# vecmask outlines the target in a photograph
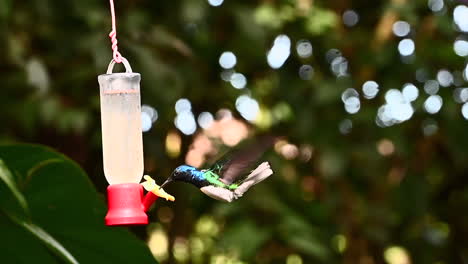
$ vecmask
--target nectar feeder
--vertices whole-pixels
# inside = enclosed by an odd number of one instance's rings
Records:
[[[122,57],[122,61],[125,67],[126,71],[122,73],[112,73],[116,60],[111,60],[106,73],[98,76],[98,80],[100,87],[100,99],[102,134],[103,159],[104,173],[109,185],[107,189],[108,209],[104,224],[111,226],[116,225],[141,225],[148,224],[148,217],[145,213],[158,197],[152,191],[144,195],[143,188],[139,183],[143,176],[143,154],[141,120],[140,81],[141,77],[139,73],[134,73],[126,59]]]

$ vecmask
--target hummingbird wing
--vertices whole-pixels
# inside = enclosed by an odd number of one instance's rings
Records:
[[[245,171],[250,168],[251,168],[254,163],[260,159],[264,152],[274,144],[276,140],[276,138],[272,136],[264,136],[258,139],[254,143],[250,144],[243,148],[233,151],[227,153],[213,165],[210,169],[211,170],[220,176],[224,183],[229,184],[234,183],[240,180],[245,176]]]

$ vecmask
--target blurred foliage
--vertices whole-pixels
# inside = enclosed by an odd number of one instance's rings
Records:
[[[146,173],[153,175],[160,182],[178,165],[183,163],[194,137],[176,132],[174,103],[180,98],[189,98],[195,116],[204,111],[215,113],[222,108],[231,110],[236,118],[243,119],[236,111],[235,102],[238,95],[249,94],[260,104],[260,118],[248,125],[252,133],[264,131],[283,136],[302,153],[309,148],[312,157],[288,159],[277,153],[267,155],[276,173],[234,204],[225,204],[209,199],[191,186],[173,184],[167,191],[178,198],[174,205],[159,200],[149,217],[158,224],[130,229],[149,245],[153,253],[163,263],[465,263],[468,258],[468,196],[467,181],[468,137],[463,136],[468,126],[460,112],[461,105],[452,100],[453,85],[439,90],[444,102],[439,114],[429,115],[423,111],[424,90],[413,104],[416,110],[410,121],[384,128],[375,125],[376,110],[385,102],[385,91],[410,82],[422,87],[414,74],[419,70],[434,80],[439,69],[447,69],[460,78],[467,59],[454,54],[453,42],[461,34],[454,29],[452,11],[459,1],[446,1],[442,12],[432,13],[426,0],[350,1],[277,0],[265,1],[226,1],[216,8],[204,0],[176,1],[116,0],[119,46],[121,52],[130,62],[134,71],[142,73],[142,103],[155,107],[160,117],[144,136]],[[84,168],[99,191],[104,193],[106,186],[101,163],[99,102],[97,75],[103,74],[111,58],[109,38],[110,21],[107,1],[88,0],[76,1],[38,0],[20,1],[0,0],[0,72],[2,95],[0,99],[0,142],[33,142],[48,145],[68,155]],[[380,86],[380,92],[374,100],[361,100],[361,110],[352,116],[344,110],[340,93],[352,86],[361,92],[361,85],[368,80],[375,80]],[[247,76],[247,89],[238,90],[222,80],[218,59],[223,51],[233,51],[238,59],[234,70]],[[267,64],[266,55],[278,34],[286,34],[291,40],[291,54],[281,69],[273,69]],[[392,34],[392,26],[399,19],[411,24],[410,38],[416,41],[415,55],[409,60],[403,60],[396,49],[400,39]],[[339,49],[348,62],[348,75],[336,78],[324,54],[332,48]],[[304,38],[313,44],[313,56],[302,59],[295,51],[296,42]],[[167,133],[181,134],[181,149],[167,154]],[[359,14],[358,24],[350,28],[343,24],[342,13],[350,8]],[[298,70],[303,63],[314,67],[311,80],[299,79]],[[353,122],[347,133],[340,133],[340,124],[347,119]],[[49,188],[54,182],[44,179],[42,188]],[[423,132],[432,123],[432,133]]]

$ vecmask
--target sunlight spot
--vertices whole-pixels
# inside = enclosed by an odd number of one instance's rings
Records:
[[[418,88],[414,85],[410,83],[408,83],[404,85],[402,93],[404,98],[407,102],[411,102],[417,99],[419,95],[419,91]]]
[[[158,225],[158,226],[155,230],[150,232],[148,242],[148,246],[150,250],[154,257],[156,257],[158,260],[163,261],[168,258],[168,249],[169,243],[167,235],[165,233],[162,228]]]
[[[392,29],[394,34],[399,37],[403,37],[409,34],[411,28],[410,27],[409,23],[405,21],[398,21],[394,23]]]
[[[141,108],[141,112],[143,112],[147,113],[153,123],[158,119],[158,112],[152,107],[148,105],[142,105]]]
[[[287,35],[280,35],[275,38],[273,46],[269,51],[267,54],[267,61],[271,68],[276,69],[280,68],[285,62],[289,56],[290,55],[291,41]]]
[[[287,111],[283,112],[282,110],[279,110],[279,112],[277,107],[271,110],[269,108],[265,107],[260,107],[260,111],[259,111],[258,115],[254,121],[255,125],[262,129],[266,129],[270,128],[273,124],[285,119],[285,118],[289,118],[289,114],[291,114],[291,112],[285,112],[292,110],[286,106],[286,108],[279,107]]]
[[[389,264],[411,264],[410,258],[407,252],[404,248],[397,246],[393,246],[386,249],[385,249],[384,253],[384,257],[385,261]]]
[[[413,54],[415,50],[415,45],[413,40],[407,38],[402,40],[401,40],[398,45],[398,49],[401,55],[404,56],[409,56]]]
[[[209,137],[204,133],[198,133],[193,140],[191,145],[189,146],[189,150],[186,155],[185,160],[185,161],[188,165],[196,167],[200,167],[206,161],[205,156],[210,153],[214,152],[214,147]]]
[[[212,114],[208,112],[202,112],[198,117],[197,121],[198,121],[199,126],[203,128],[203,129],[207,129],[213,124],[214,120],[214,118]]]
[[[203,239],[198,236],[191,236],[190,241],[190,247],[192,255],[194,259],[201,259],[206,249],[206,247]]]
[[[428,97],[424,103],[424,109],[430,114],[434,114],[440,111],[441,108],[443,104],[443,102],[442,98],[438,95],[432,95]]]
[[[142,131],[145,132],[149,131],[151,129],[152,125],[158,118],[158,112],[152,107],[148,105],[142,105],[141,108],[142,127]]]
[[[344,76],[347,75],[348,66],[348,62],[345,57],[340,56],[333,59],[330,66],[333,73],[338,77]]]
[[[176,113],[179,114],[183,112],[190,111],[191,111],[191,104],[189,100],[185,98],[181,98],[176,102],[175,107]]]
[[[464,5],[459,5],[454,9],[453,14],[453,18],[455,23],[461,31],[466,32],[468,32],[468,7]]]
[[[359,20],[359,15],[353,10],[346,10],[343,14],[342,16],[343,22],[346,26],[351,27],[357,24]]]
[[[208,215],[202,215],[198,220],[195,225],[195,230],[197,234],[208,236],[216,236],[219,232],[219,225],[218,225],[213,217]]]
[[[180,154],[181,142],[181,138],[178,133],[173,132],[169,132],[166,137],[165,143],[166,149],[166,153],[167,153],[169,157],[176,157]]]
[[[333,243],[336,248],[336,249],[339,253],[343,253],[346,250],[347,246],[347,240],[346,236],[345,236],[341,234],[337,234],[339,235],[335,235],[332,240]]]
[[[282,140],[278,140],[274,145],[274,149],[279,155],[281,152],[281,150],[284,145],[288,144],[289,143],[285,140],[281,139]]]
[[[395,146],[394,146],[393,142],[387,139],[381,139],[377,144],[377,149],[380,155],[381,154],[383,156],[388,156],[393,154],[395,150]]]
[[[246,84],[247,84],[247,80],[245,76],[243,74],[239,73],[235,73],[233,74],[232,74],[230,82],[233,87],[237,89],[241,89],[245,88]]]
[[[439,83],[437,81],[433,80],[427,80],[424,85],[424,89],[427,94],[432,95],[436,94],[439,90]]]
[[[461,110],[463,117],[468,120],[468,103],[464,103]]]
[[[341,56],[341,52],[337,49],[331,49],[327,51],[325,55],[326,59],[328,63],[332,63],[332,61],[336,58]]]
[[[389,104],[387,109],[389,113],[388,113],[390,117],[398,122],[402,122],[410,119],[413,115],[414,111],[412,107],[409,103],[403,102],[405,103],[401,103]]]
[[[378,120],[382,121],[382,123],[386,126],[392,125],[394,123],[391,123],[392,119],[389,113],[388,108],[389,108],[387,104],[380,106],[377,113]]]
[[[25,65],[26,77],[29,84],[38,88],[39,92],[42,93],[46,93],[49,88],[50,84],[49,75],[47,71],[46,65],[40,60],[35,58],[31,58],[33,59],[28,60]]]
[[[210,257],[210,262],[206,262],[204,263],[215,264],[245,264],[245,263],[237,259],[237,257],[230,254],[229,255],[225,254],[215,254]]]
[[[295,254],[292,254],[288,255],[286,260],[286,264],[303,264],[302,258],[299,255]]]
[[[353,88],[349,88],[345,90],[342,94],[341,98],[344,104],[345,102],[346,104],[346,100],[351,97],[359,97],[359,93]]]
[[[142,130],[142,132],[146,132],[150,130],[152,126],[152,123],[151,118],[147,112],[143,112],[142,110],[141,114],[142,126],[141,124]]]
[[[195,132],[197,127],[193,113],[189,111],[185,111],[180,113],[176,116],[176,117],[174,121],[175,125],[180,131],[186,135],[190,135],[194,133]]]
[[[228,109],[224,108],[220,109],[219,109],[216,114],[216,119],[221,120],[225,119],[228,120],[233,118],[232,112]]]
[[[443,0],[429,0],[428,2],[428,6],[430,10],[434,12],[438,12],[440,11],[444,8],[444,4]]]
[[[299,154],[299,150],[297,146],[289,143],[286,144],[281,147],[281,148],[280,152],[283,157],[288,160],[291,160],[296,158]]]
[[[354,114],[358,112],[360,108],[360,104],[359,95],[357,91],[353,88],[347,88],[342,94],[341,98],[345,106],[345,110],[350,114]]]
[[[384,122],[380,116],[378,114],[375,119],[375,124],[380,127],[384,128],[385,127],[391,126],[393,124],[390,121]]]
[[[455,101],[455,102],[459,103],[463,103],[468,101],[468,88],[455,88],[453,92],[453,97]]]
[[[441,86],[446,87],[450,86],[453,82],[454,79],[453,74],[446,70],[439,70],[437,74],[437,80]]]
[[[385,97],[386,104],[379,107],[376,119],[376,124],[381,127],[386,127],[409,120],[413,116],[414,110],[410,102],[412,101],[405,99],[408,97],[408,99],[413,99],[412,97],[418,96],[411,93],[415,93],[412,91],[411,84],[407,84],[407,90],[403,89],[405,94],[396,89],[391,89],[386,92]]]
[[[313,51],[313,50],[312,46],[310,42],[306,40],[299,40],[296,45],[296,51],[299,57],[303,58],[307,58],[311,56]]]
[[[212,6],[220,6],[223,2],[225,0],[208,0],[208,3]]]
[[[398,104],[404,102],[404,99],[402,94],[399,90],[395,89],[391,89],[387,91],[385,95],[385,99],[388,104]]]
[[[184,262],[188,260],[189,258],[189,253],[188,244],[186,239],[182,237],[177,237],[174,242],[173,251],[174,258],[179,262]]]
[[[308,80],[312,79],[312,77],[314,73],[313,67],[310,65],[302,65],[299,69],[299,75],[302,80]]]
[[[242,117],[249,121],[254,121],[258,115],[259,113],[259,105],[257,101],[247,95],[240,95],[236,100],[236,109],[238,110]]]
[[[219,137],[225,145],[230,146],[234,146],[238,144],[242,140],[247,137],[248,133],[249,133],[247,125],[243,122],[237,119],[231,118],[218,119],[220,120],[215,121],[214,125],[208,130],[209,134],[215,137]]]
[[[367,81],[362,85],[362,89],[364,94],[364,98],[368,99],[372,99],[376,96],[379,91],[379,85],[374,81]]]
[[[357,113],[360,109],[360,101],[358,97],[351,97],[347,99],[346,98],[345,105],[345,109],[349,114],[353,114]]]
[[[237,61],[236,57],[233,52],[229,51],[225,51],[227,52],[223,52],[219,58],[219,63],[222,68],[226,69],[230,69],[234,67],[236,65]]]
[[[456,54],[459,56],[463,57],[468,56],[468,41],[461,39],[455,40],[453,48]]]

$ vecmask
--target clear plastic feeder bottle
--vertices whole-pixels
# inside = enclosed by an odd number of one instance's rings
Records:
[[[99,76],[101,112],[102,133],[103,160],[105,177],[110,184],[133,183],[139,183],[143,175],[143,153],[142,140],[141,117],[140,94],[140,73],[120,73],[104,74]]]
[[[124,58],[123,62],[126,69],[125,73],[111,73],[115,62],[112,59],[106,74],[99,75],[98,80],[100,87],[101,119],[102,129],[102,139],[104,174],[109,183],[108,192],[108,212],[105,219],[107,225],[118,225],[147,224],[148,220],[146,213],[147,208],[144,204],[143,189],[139,183],[143,175],[143,154],[141,120],[140,89],[140,74],[132,72],[129,62]]]

